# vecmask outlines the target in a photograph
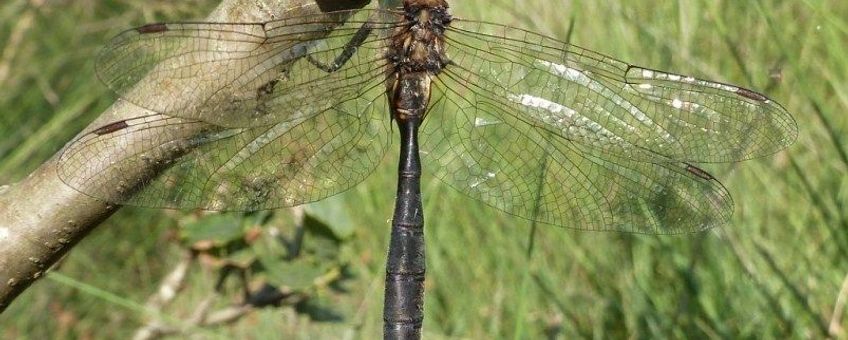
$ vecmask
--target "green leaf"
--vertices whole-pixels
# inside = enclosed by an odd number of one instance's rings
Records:
[[[327,264],[313,263],[310,261],[296,261],[288,262],[278,259],[260,258],[266,272],[268,281],[271,285],[288,287],[294,290],[303,290],[312,287],[315,283],[316,279],[328,273],[333,264]]]
[[[352,236],[354,231],[352,225],[348,207],[340,196],[335,196],[324,200],[306,205],[304,208],[306,215],[306,219],[304,223],[310,232],[327,233],[337,240],[341,241]],[[319,222],[317,223],[309,223],[311,222]]]
[[[283,245],[276,240],[271,238],[264,238],[252,246],[256,255],[264,270],[264,275],[269,283],[276,286],[284,286],[296,290],[300,290],[308,288],[312,286],[317,278],[323,275],[336,265],[335,261],[324,261],[317,259],[314,256],[308,255],[301,256],[287,261],[286,256],[287,251]]]
[[[240,215],[230,214],[212,214],[204,217],[194,222],[187,224],[181,231],[181,238],[190,245],[201,241],[211,241],[217,246],[221,246],[234,241],[242,239],[243,235],[242,218]]]
[[[231,263],[241,268],[247,268],[257,259],[257,255],[252,247],[245,247],[244,248],[238,249],[231,253],[226,256],[226,259]]]

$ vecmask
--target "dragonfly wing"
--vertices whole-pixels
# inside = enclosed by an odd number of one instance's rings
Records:
[[[224,211],[251,211],[298,205],[327,197],[343,191],[364,180],[381,160],[389,143],[386,106],[381,87],[377,86],[373,91],[360,93],[361,97],[347,101],[309,117],[265,126],[242,128],[227,128],[161,115],[137,118],[117,123],[83,135],[62,153],[58,170],[60,178],[72,187],[90,196],[110,202],[147,207],[190,208]]]
[[[98,56],[96,63],[97,74],[101,81],[123,98],[136,105],[165,115],[227,127],[255,127],[296,120],[323,112],[339,101],[353,98],[383,74],[383,38],[398,20],[391,12],[362,10],[361,11],[299,16],[263,23],[191,23],[153,24],[126,31],[113,39]],[[346,63],[331,73],[317,66],[316,62],[332,63],[339,55],[354,51]],[[362,40],[362,46],[351,51],[347,45],[354,36]]]
[[[539,222],[583,230],[608,230],[643,233],[683,233],[703,230],[724,224],[730,217],[733,205],[730,195],[720,183],[701,170],[680,162],[640,162],[567,140],[546,130],[537,128],[507,112],[510,108],[488,98],[489,93],[481,92],[462,77],[471,75],[453,72],[442,73],[433,89],[436,100],[422,129],[422,156],[429,171],[460,192],[508,213]]]
[[[531,32],[495,24],[456,20],[446,34],[447,50],[454,64],[448,66],[447,72],[460,76],[472,90],[505,108],[504,113],[563,138],[606,152],[643,161],[726,162],[748,159],[775,153],[792,143],[797,136],[797,126],[790,114],[777,103],[756,92],[739,87],[633,66],[598,53]]]
[[[348,189],[369,175],[388,147],[387,106],[384,97],[382,39],[396,19],[389,11],[336,12],[332,18],[325,15],[295,16],[277,21],[254,24],[188,23],[146,25],[117,36],[97,59],[97,71],[102,81],[131,103],[150,109],[159,114],[116,122],[84,134],[62,153],[58,174],[69,185],[90,196],[117,203],[150,207],[199,208],[211,210],[256,210],[295,205],[317,200]],[[362,45],[352,49],[352,38]]]

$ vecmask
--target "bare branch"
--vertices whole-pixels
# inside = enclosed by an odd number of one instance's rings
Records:
[[[161,311],[163,307],[171,303],[177,296],[178,292],[184,288],[185,280],[188,274],[191,265],[194,259],[192,251],[186,250],[184,256],[174,268],[164,279],[156,293],[151,296],[146,303],[146,307],[152,309]]]
[[[119,206],[91,198],[66,185],[56,174],[60,152],[20,182],[0,189],[0,312],[6,309],[12,300],[28,287],[95,227],[117,210]],[[206,20],[226,22],[259,22],[280,18],[285,9],[302,5],[302,14],[337,8],[344,2],[361,3],[361,0],[224,0]],[[109,108],[85,130],[90,131],[111,123],[152,114],[151,112],[120,100]],[[135,176],[138,184],[157,174],[149,169],[137,169],[134,174],[121,174],[125,178]],[[188,131],[184,129],[166,129],[159,132],[172,135],[176,139],[198,131]],[[108,152],[102,159],[119,159],[127,150],[117,148]],[[103,176],[115,176],[108,171],[120,171],[116,168],[102,167]],[[179,153],[160,157],[180,157]],[[203,125],[197,124],[199,130]]]

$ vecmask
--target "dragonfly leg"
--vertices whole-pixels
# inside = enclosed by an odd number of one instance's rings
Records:
[[[338,55],[330,65],[316,59],[311,53],[305,56],[306,60],[318,68],[328,73],[332,73],[340,69],[352,58],[358,48],[362,45],[372,32],[374,27],[370,21],[363,24],[349,41],[345,45],[340,55]],[[287,67],[280,71],[279,76],[257,88],[256,93],[257,104],[255,108],[255,116],[265,116],[268,112],[266,101],[274,93],[276,85],[281,82],[288,79],[289,72],[289,68]]]
[[[369,37],[373,30],[373,25],[370,21],[363,24],[349,41],[345,45],[340,55],[338,55],[332,63],[328,65],[316,59],[309,53],[305,58],[316,67],[328,73],[336,72],[350,60],[357,50],[365,41]]]

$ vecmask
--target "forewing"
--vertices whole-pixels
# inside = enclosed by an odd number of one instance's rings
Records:
[[[136,105],[169,116],[205,122],[224,127],[254,127],[299,120],[322,112],[331,107],[340,99],[351,99],[383,73],[385,64],[382,50],[383,38],[396,23],[397,17],[389,11],[362,10],[326,14],[297,16],[271,22],[247,24],[215,23],[183,23],[146,25],[123,33],[114,38],[99,55],[96,62],[96,71],[101,81],[123,98]],[[329,72],[315,66],[315,62],[331,63],[340,55],[351,51],[346,44],[354,38],[362,39],[362,44],[339,69]]]
[[[113,124],[83,135],[63,152],[59,164],[59,177],[72,187],[86,194],[106,201],[137,206],[237,211],[259,210],[297,205],[321,199],[343,191],[364,180],[382,158],[389,143],[385,101],[379,81],[367,91],[359,92],[359,97],[337,103],[335,107],[308,117],[265,126],[242,128],[222,128],[199,122],[159,115],[138,118]]]
[[[583,230],[607,230],[628,232],[669,234],[700,231],[724,224],[732,214],[732,199],[720,183],[701,170],[681,162],[640,162],[567,140],[550,132],[531,125],[506,110],[512,109],[490,99],[489,93],[473,87],[458,74],[446,70],[434,86],[434,104],[422,129],[422,155],[426,169],[459,191],[508,213],[539,222]]]
[[[742,88],[633,66],[615,59],[534,33],[501,25],[460,20],[455,20],[446,34],[447,52],[453,64],[447,66],[446,72],[454,74],[465,85],[500,108],[508,117],[546,130],[552,134],[606,153],[642,161],[729,162],[771,154],[791,144],[797,136],[797,127],[791,115],[777,103],[756,92]]]

